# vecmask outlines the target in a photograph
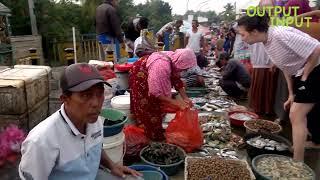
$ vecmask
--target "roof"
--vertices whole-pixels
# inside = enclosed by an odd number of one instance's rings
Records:
[[[1,3],[0,4],[0,14],[10,14],[11,12],[11,10],[7,7]]]

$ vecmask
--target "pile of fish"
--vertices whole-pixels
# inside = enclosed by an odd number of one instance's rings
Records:
[[[236,103],[232,100],[227,99],[229,98],[217,97],[212,97],[212,94],[208,94],[210,95],[206,95],[205,98],[209,99],[208,100],[204,106],[200,107],[201,110],[209,112],[213,111],[218,112],[226,112],[228,108],[229,108],[236,105]]]
[[[215,154],[219,155],[219,154],[221,149],[226,149],[224,148],[233,149],[244,143],[242,138],[239,136],[231,132],[231,128],[230,123],[225,117],[217,115],[211,115],[206,117],[208,118],[205,121],[202,117],[200,120],[201,127],[204,134],[204,147],[209,148],[213,148],[213,150],[219,150],[219,152]],[[221,153],[220,155],[224,157],[224,153]]]
[[[269,139],[261,137],[262,136],[258,136],[247,140],[246,143],[252,146],[260,149],[264,149],[274,151],[274,150],[279,151],[284,151],[289,149],[289,148],[286,144],[282,143]]]
[[[197,157],[218,157],[228,159],[240,159],[239,155],[236,150],[232,149],[225,148],[223,149],[214,148],[209,146],[203,146],[199,152],[191,154],[191,156],[194,155]]]
[[[191,97],[193,98],[189,98],[192,100],[193,104],[203,104],[208,102],[209,101],[205,98],[201,97]]]
[[[233,106],[237,105],[233,100],[226,97],[209,97],[210,100],[209,103],[210,104],[214,105],[220,108],[229,108]]]

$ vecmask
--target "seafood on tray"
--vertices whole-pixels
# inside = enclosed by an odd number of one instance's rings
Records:
[[[268,155],[270,156],[265,156],[258,159],[257,158],[256,166],[256,170],[261,174],[264,176],[269,177],[272,179],[281,179],[288,180],[295,179],[312,180],[314,179],[314,175],[311,169],[306,165],[302,162],[297,162],[295,161],[291,158],[283,156],[273,155]]]
[[[247,140],[246,143],[257,148],[262,149],[270,150],[275,151],[273,150],[280,151],[285,151],[289,149],[289,148],[286,144],[278,142],[274,140],[269,140],[271,139],[264,138],[260,136],[258,136]]]
[[[215,157],[187,157],[185,165],[185,176],[187,180],[213,180],[217,179],[222,180],[247,180],[254,179],[254,175],[251,171],[247,162],[239,160],[227,159]]]
[[[247,113],[243,113],[239,112],[240,113],[235,113],[230,116],[230,118],[239,120],[246,121],[251,120],[255,118],[255,116]]]

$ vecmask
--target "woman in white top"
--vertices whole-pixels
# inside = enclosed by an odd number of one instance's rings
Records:
[[[288,87],[289,96],[283,107],[290,108],[290,118],[292,126],[292,131],[294,154],[294,160],[304,161],[304,149],[307,136],[307,114],[311,111],[315,104],[320,103],[320,64],[320,42],[306,34],[294,28],[281,26],[269,27],[269,16],[262,16],[264,17],[255,16],[251,17],[245,16],[238,20],[239,32],[241,35],[243,40],[249,44],[252,44],[262,42],[267,53],[272,61],[285,75]]]

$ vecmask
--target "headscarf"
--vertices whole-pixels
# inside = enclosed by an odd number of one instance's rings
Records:
[[[191,49],[179,49],[174,52],[170,51],[156,52],[150,55],[147,61],[146,67],[148,68],[148,81],[149,93],[157,97],[161,95],[165,96],[170,97],[171,93],[172,83],[170,77],[173,72],[172,65],[174,69],[183,70],[196,66],[197,62],[196,61],[196,57],[194,53]]]
[[[188,49],[179,49],[175,50],[173,54],[171,54],[171,57],[169,56],[172,60],[174,67],[180,70],[184,70],[188,69],[197,65],[197,62],[195,54],[193,51],[193,50],[186,48]]]
[[[159,59],[165,59],[170,58],[171,61],[174,68],[181,70],[185,70],[189,68],[193,67],[197,65],[197,62],[195,54],[193,51],[193,50],[186,48],[188,49],[178,49],[173,52],[174,51],[168,51],[156,52],[154,53],[150,56],[146,65],[148,67],[150,66]]]

